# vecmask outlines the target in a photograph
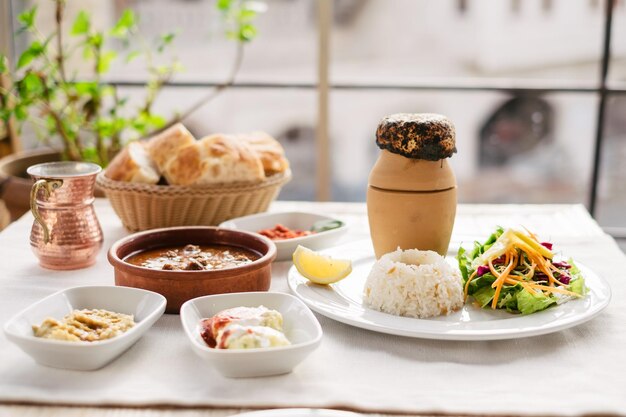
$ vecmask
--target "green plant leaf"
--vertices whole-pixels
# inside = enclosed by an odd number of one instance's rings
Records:
[[[154,71],[159,75],[164,75],[168,74],[172,71],[169,65],[156,65],[158,66],[154,67]],[[152,88],[156,87],[156,80],[151,80],[152,83],[149,83],[149,87]]]
[[[248,22],[255,18],[257,16],[257,12],[255,10],[243,8],[238,11],[238,20],[241,22]]]
[[[23,90],[23,94],[28,97],[37,96],[43,93],[44,86],[40,77],[36,73],[28,72],[19,84],[19,88]]]
[[[4,73],[9,71],[8,70],[7,59],[5,55],[0,53],[0,73]]]
[[[83,48],[83,53],[82,55],[85,60],[89,60],[94,58],[95,54],[94,56],[93,48],[90,46],[88,45]]]
[[[129,33],[136,25],[137,20],[134,12],[129,9],[125,9],[123,13],[110,32],[111,36],[122,38],[126,37]]]
[[[132,127],[136,130],[141,134],[147,133],[148,130],[153,130],[147,128],[160,128],[166,124],[166,119],[159,115],[144,112],[143,110],[132,122]]]
[[[114,87],[110,85],[102,84],[100,87],[100,93],[101,97],[113,96],[115,93],[115,87]]]
[[[24,51],[20,56],[18,60],[17,67],[19,69],[29,64],[36,58],[43,54],[45,50],[47,44],[43,44],[38,41],[33,41],[29,47],[29,48]]]
[[[107,72],[110,68],[111,62],[117,57],[117,53],[113,51],[106,51],[101,55],[100,60],[97,67],[97,72],[100,74]]]
[[[31,44],[31,46],[23,52],[20,56],[18,60],[17,67],[19,69],[24,67],[29,64],[42,53],[35,45],[40,43],[36,41]]]
[[[175,33],[171,32],[170,33],[166,33],[168,34],[161,35],[161,39],[164,44],[170,44],[174,39],[176,35]]]
[[[176,34],[172,32],[168,33],[167,33],[160,36],[157,43],[157,50],[160,54],[164,51],[165,47],[172,43],[176,36]]]
[[[226,12],[230,10],[232,6],[232,0],[218,0],[216,3],[216,5],[217,9],[223,11],[221,12]]]
[[[17,120],[22,121],[24,121],[28,116],[28,110],[26,106],[19,104],[21,105],[16,105],[14,109],[14,114]]]
[[[163,117],[158,115],[151,114],[149,115],[148,116],[148,123],[154,127],[159,128],[165,125],[167,120]]]
[[[251,24],[247,23],[245,24],[244,24],[240,27],[239,32],[238,38],[240,41],[247,42],[253,40],[257,35],[257,30],[255,26]]]
[[[122,97],[124,98],[120,98],[117,102],[117,105],[111,109],[111,114],[115,114],[117,110],[118,109],[124,107],[128,102],[129,98],[127,97]]]
[[[85,147],[82,151],[82,155],[83,160],[87,162],[100,163],[100,159],[99,159],[97,150],[95,147],[91,146],[92,147]]]
[[[95,123],[95,128],[102,137],[109,137],[112,135],[113,129],[113,125],[112,120],[108,119],[100,118],[98,118]]]
[[[98,83],[96,82],[80,81],[82,82],[78,82],[74,83],[74,86],[77,93],[81,95],[94,95],[94,92],[97,92],[98,87]]]
[[[24,29],[32,29],[34,26],[36,16],[37,12],[37,6],[35,6],[19,14],[17,20],[23,25]]]
[[[47,115],[44,120],[46,125],[46,128],[51,132],[55,132],[57,127],[56,122],[56,121],[52,115]]]
[[[11,117],[12,113],[13,112],[9,109],[5,107],[1,107],[0,110],[0,121],[2,121],[7,122],[10,117]]]
[[[90,15],[84,11],[80,11],[77,15],[74,21],[71,32],[72,35],[83,35],[89,32],[91,26]]]
[[[97,49],[101,48],[103,43],[104,38],[102,33],[101,32],[97,32],[92,35],[88,36],[87,43],[93,47]]]
[[[140,56],[141,56],[141,52],[139,51],[132,51],[127,55],[125,60],[127,64],[131,62]]]

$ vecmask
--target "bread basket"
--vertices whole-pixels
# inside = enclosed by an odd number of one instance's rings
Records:
[[[238,183],[195,186],[153,185],[110,180],[103,172],[98,175],[96,182],[110,200],[112,206],[126,228],[132,232],[164,227],[194,225],[216,225],[228,219],[266,211],[271,203],[277,196],[282,186],[291,179],[291,172],[288,170],[282,173],[275,174],[261,182],[253,183]]]

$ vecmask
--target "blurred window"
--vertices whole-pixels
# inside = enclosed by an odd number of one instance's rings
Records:
[[[597,217],[602,225],[625,228],[626,174],[622,161],[626,150],[626,0],[264,0],[268,10],[258,18],[259,36],[247,47],[236,85],[186,121],[198,136],[217,131],[267,130],[283,143],[293,166],[294,180],[281,194],[281,199],[314,199],[321,186],[327,188],[335,201],[363,201],[369,171],[378,154],[373,135],[378,122],[385,115],[396,112],[437,112],[450,116],[457,128],[458,152],[451,160],[458,178],[460,202],[547,203],[576,202],[589,204],[591,190],[597,191]],[[150,42],[165,31],[178,33],[172,49],[163,59],[178,58],[184,67],[156,103],[157,110],[165,114],[180,110],[229,74],[235,53],[234,43],[225,40],[213,0],[67,0],[68,14],[90,9],[97,25],[110,26],[128,6],[140,15],[141,36],[132,42]],[[137,87],[146,77],[144,64],[136,60],[127,66],[121,62],[112,69],[111,79],[123,83],[131,100],[137,100],[141,90]],[[319,126],[320,92],[317,85],[318,71],[327,71],[330,79],[329,120],[325,126]],[[606,90],[602,84],[607,2],[613,3],[611,47]],[[13,16],[34,2],[40,6],[40,21],[52,23],[50,0],[12,0]],[[319,31],[330,20],[330,36],[327,66],[318,67]],[[331,166],[331,182],[323,183],[315,167]],[[328,154],[320,153],[316,143],[328,131]],[[598,126],[603,133],[603,153],[595,160]],[[28,41],[16,36],[13,47],[18,55]],[[332,2],[331,14],[318,16],[320,4]],[[71,65],[79,74],[83,64],[78,60]],[[603,120],[597,118],[603,102],[606,110]]]

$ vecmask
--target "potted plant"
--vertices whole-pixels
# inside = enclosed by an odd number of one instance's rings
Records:
[[[95,27],[88,12],[80,11],[72,22],[69,39],[65,39],[66,0],[55,0],[55,30],[50,34],[42,34],[36,24],[37,8],[33,7],[18,15],[20,26],[17,33],[30,33],[33,39],[14,64],[0,53],[0,125],[12,127],[13,136],[17,136],[25,123],[29,123],[40,139],[50,148],[44,151],[19,152],[0,160],[0,195],[10,199],[9,205],[14,217],[28,210],[28,195],[31,183],[24,172],[31,164],[61,159],[94,162],[104,167],[126,142],[153,135],[184,119],[233,83],[242,61],[244,45],[256,36],[254,20],[259,10],[258,3],[245,0],[216,0],[216,6],[226,24],[228,37],[237,43],[237,52],[228,79],[183,111],[168,119],[154,112],[153,108],[161,90],[182,67],[175,59],[166,65],[156,64],[155,55],[162,54],[174,40],[175,33],[164,33],[151,45],[138,50],[131,47],[130,38],[138,36],[137,17],[131,10],[125,10],[111,28],[102,30]],[[143,105],[131,106],[115,85],[107,82],[105,77],[113,61],[117,59],[128,62],[141,58],[145,60],[148,74]],[[79,79],[66,67],[73,54],[82,54],[83,60],[88,62],[93,74],[87,79]],[[109,47],[114,42],[122,47],[117,51]],[[12,143],[19,143],[18,137],[12,137]]]

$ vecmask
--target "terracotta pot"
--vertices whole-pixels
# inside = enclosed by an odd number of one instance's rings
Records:
[[[433,250],[444,256],[447,252],[450,240],[456,212],[457,194],[455,175],[446,160],[432,161],[411,159],[383,150],[370,175],[367,196],[368,216],[373,244],[377,258],[398,248],[407,249]]]
[[[140,288],[156,292],[166,297],[167,301],[166,313],[178,314],[182,303],[200,296],[225,293],[259,291],[268,291],[271,281],[271,263],[276,257],[276,246],[272,241],[258,234],[206,226],[187,226],[158,229],[136,233],[120,240],[113,244],[108,253],[108,259],[115,269],[115,285]],[[262,255],[257,261],[238,267],[218,270],[187,271],[173,270],[157,270],[133,265],[124,261],[130,254],[151,249],[175,246],[183,246],[188,244],[203,245],[229,245],[251,250]]]
[[[61,155],[58,151],[47,149],[42,150],[32,150],[24,151],[4,157],[0,159],[0,199],[4,200],[11,215],[11,220],[16,220],[29,210],[30,193],[33,182],[26,172],[27,167],[41,163],[61,161]],[[104,193],[96,186],[95,197],[105,197]]]

